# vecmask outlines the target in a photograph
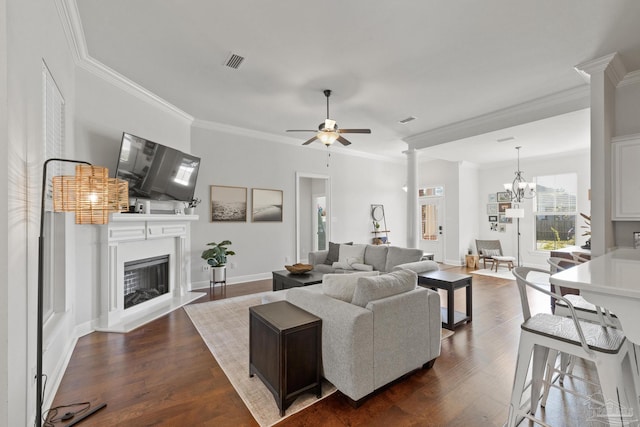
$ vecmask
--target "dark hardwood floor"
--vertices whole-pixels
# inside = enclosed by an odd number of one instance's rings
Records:
[[[209,351],[183,309],[179,309],[128,334],[94,332],[79,339],[52,406],[88,401],[95,405],[105,401],[109,406],[82,422],[83,426],[252,426],[257,424]],[[278,426],[502,426],[507,415],[522,316],[515,281],[473,275],[473,322],[457,328],[454,335],[442,341],[442,353],[432,369],[421,370],[370,398],[359,409],[354,409],[339,392],[284,420]],[[585,403],[570,396],[551,395],[545,414],[546,420],[553,425],[584,425]],[[271,280],[227,286],[226,298],[271,289]],[[196,303],[222,298],[219,287],[215,291],[200,299]],[[464,291],[456,291],[457,310],[464,311]],[[535,301],[542,308],[548,308],[547,298],[540,298]],[[441,267],[450,271],[467,272],[466,267]]]

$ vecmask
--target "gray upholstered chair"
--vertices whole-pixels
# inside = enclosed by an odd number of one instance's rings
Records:
[[[489,260],[491,261],[493,266],[494,261],[492,257],[495,256],[504,256],[502,249],[500,240],[480,240],[476,239],[476,247],[479,259],[483,261],[483,266],[486,270],[486,261]]]

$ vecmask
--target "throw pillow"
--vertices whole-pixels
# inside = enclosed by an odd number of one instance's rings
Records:
[[[381,275],[375,277],[359,277],[356,285],[351,303],[365,308],[369,302],[409,291],[415,289],[417,285],[417,274],[409,270],[401,270]]]
[[[355,263],[364,264],[364,254],[366,245],[362,244],[355,245],[342,245],[340,246],[338,262],[342,265],[347,265],[351,266]]]
[[[322,290],[325,295],[350,303],[353,297],[353,294],[359,277],[368,276],[375,276],[380,273],[376,271],[370,272],[358,272],[347,274],[325,274],[323,277]]]
[[[489,257],[496,256],[500,256],[501,254],[499,249],[484,249],[483,251],[483,255]]]
[[[333,265],[333,263],[338,261],[339,259],[339,249],[341,244],[330,242],[329,243],[329,247],[327,256],[325,260],[325,264],[329,265]],[[350,242],[346,243],[343,243],[343,245],[352,245],[353,243],[354,242]]]

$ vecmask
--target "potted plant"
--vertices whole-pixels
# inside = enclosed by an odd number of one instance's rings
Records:
[[[228,240],[224,240],[219,243],[211,242],[206,245],[211,247],[207,249],[200,256],[209,264],[213,271],[213,282],[226,282],[226,270],[227,256],[235,255],[235,252],[226,248],[233,243]]]
[[[185,203],[188,205],[185,208],[185,214],[188,215],[192,215],[195,213],[195,209],[197,205],[201,203],[201,199],[197,198],[194,198],[190,201]]]

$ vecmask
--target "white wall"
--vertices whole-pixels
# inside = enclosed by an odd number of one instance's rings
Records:
[[[125,90],[92,74],[84,69],[78,68],[76,75],[76,98],[75,133],[77,144],[77,157],[95,164],[108,167],[110,171],[110,176],[114,176],[120,147],[122,132],[127,132],[190,153],[190,133],[191,121],[167,109],[155,102],[150,102],[137,96],[135,92]],[[76,238],[75,273],[78,285],[75,294],[76,325],[84,325],[81,329],[90,331],[90,323],[99,317],[99,297],[102,272],[99,267],[104,256],[101,252],[101,234],[106,226],[95,226],[85,225],[75,227]]]
[[[191,226],[192,239],[192,282],[195,287],[208,286],[208,276],[201,268],[204,261],[199,257],[207,242],[229,239],[233,242],[232,249],[238,254],[229,259],[236,266],[227,270],[229,283],[271,277],[271,271],[284,269],[285,259],[295,260],[295,173],[299,172],[329,175],[331,180],[331,240],[336,242],[349,241],[365,243],[371,241],[370,204],[384,204],[388,227],[391,231],[390,240],[402,246],[401,239],[405,232],[406,195],[401,188],[404,181],[405,163],[375,160],[349,155],[349,148],[331,147],[330,168],[326,166],[326,150],[317,150],[311,147],[285,144],[258,137],[226,132],[211,126],[203,127],[193,126],[191,135],[192,153],[203,158],[195,194],[205,202],[196,209],[201,219]],[[244,187],[249,189],[249,210],[251,206],[251,188],[281,189],[284,193],[283,223],[252,223],[249,214],[247,223],[211,223],[207,214],[210,201],[209,188],[211,184]]]
[[[6,294],[0,300],[0,346],[2,350],[1,365],[0,384],[2,400],[0,404],[0,425],[15,426],[32,425],[35,411],[36,324],[40,179],[42,165],[44,161],[42,115],[42,60],[45,60],[65,98],[68,117],[66,131],[68,142],[73,140],[72,118],[74,113],[74,66],[54,2],[47,0],[8,0],[2,2],[3,29],[6,33],[6,47],[3,38],[3,67],[8,66],[6,73],[0,73],[7,94],[6,103],[11,107],[6,110],[6,128],[3,127],[2,157],[4,164],[4,200],[8,201],[3,220],[2,234],[6,243],[3,249],[3,281]],[[52,350],[44,358],[44,371],[50,373],[53,367],[59,365],[60,355],[54,355]],[[66,316],[60,327],[68,329],[70,316]]]
[[[506,232],[490,231],[486,206],[489,193],[495,193],[503,190],[503,183],[511,181],[517,164],[508,162],[485,167],[479,170],[480,188],[479,194],[481,206],[478,217],[480,228],[479,239],[500,239],[504,253],[516,256],[517,252],[517,243],[516,222],[506,225]],[[578,212],[590,213],[590,202],[588,198],[588,190],[590,186],[590,156],[588,151],[581,151],[573,154],[535,159],[526,159],[521,161],[521,169],[528,180],[533,180],[534,176],[568,173],[576,173],[578,177],[577,204]],[[525,211],[525,217],[520,220],[521,242],[521,256],[523,264],[529,266],[537,266],[547,269],[548,252],[536,252],[535,247],[535,240],[534,231],[535,219],[532,213],[533,209],[532,200],[526,200],[523,204]],[[582,236],[580,227],[584,223],[579,216],[577,220],[576,234],[577,244],[582,246],[587,238]]]
[[[484,208],[482,193],[479,190],[479,170],[477,165],[467,162],[462,162],[459,166],[459,243],[458,247],[461,264],[464,262],[464,256],[471,248],[475,253],[475,238],[479,235],[480,225],[480,221],[478,216],[474,214]]]
[[[640,120],[638,120],[638,111],[640,111],[640,82],[633,84],[627,84],[617,88],[615,98],[615,113],[614,136],[621,136],[640,133]],[[640,221],[614,221],[615,246],[624,247],[633,247],[633,232],[640,231]]]
[[[9,425],[8,409],[10,392],[8,387],[9,381],[8,367],[11,352],[9,346],[9,286],[0,286],[0,425]],[[0,48],[0,100],[8,100],[7,53],[7,7],[6,0],[0,0]],[[8,209],[1,209],[0,214],[0,241],[6,241],[5,245],[0,246],[0,282],[9,284],[10,278],[8,265],[9,247],[9,234]],[[8,114],[7,102],[0,102],[0,158],[5,159],[2,163],[0,179],[2,183],[8,183],[8,155],[9,151],[7,118]],[[0,185],[0,199],[8,200],[9,194],[7,185]]]

